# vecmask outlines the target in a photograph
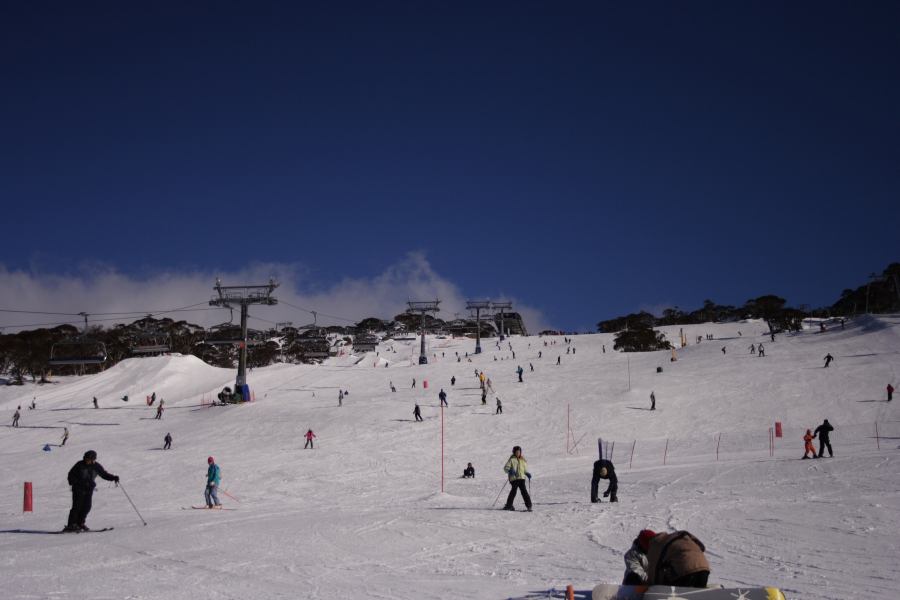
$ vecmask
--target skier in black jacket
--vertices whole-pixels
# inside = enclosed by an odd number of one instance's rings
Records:
[[[818,455],[818,457],[823,457],[826,447],[830,457],[833,457],[832,447],[831,446],[829,436],[834,429],[832,425],[831,425],[826,418],[823,423],[814,430],[814,437],[818,436],[820,444]]]
[[[68,473],[68,482],[72,489],[73,500],[67,524],[63,530],[68,532],[89,531],[85,524],[85,520],[91,509],[93,492],[96,485],[94,481],[97,475],[106,480],[118,483],[119,477],[109,473],[96,461],[97,453],[90,449],[84,455],[83,459],[75,464]]]
[[[596,503],[601,502],[598,496],[598,487],[600,479],[609,479],[609,484],[607,490],[603,493],[603,497],[609,497],[611,502],[618,502],[617,495],[617,478],[613,464],[609,460],[601,459],[594,463],[593,474],[591,485],[591,502]]]

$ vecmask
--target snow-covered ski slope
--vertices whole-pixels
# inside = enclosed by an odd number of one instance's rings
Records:
[[[597,582],[621,582],[624,552],[639,529],[689,529],[706,543],[714,581],[730,586],[775,585],[790,598],[834,599],[895,597],[900,518],[900,426],[896,403],[885,403],[885,386],[900,375],[900,317],[848,320],[845,330],[811,331],[770,341],[761,322],[685,326],[688,345],[672,363],[668,352],[625,355],[612,351],[612,335],[575,336],[568,355],[562,338],[513,337],[514,361],[506,343],[483,340],[483,354],[456,363],[455,353],[471,352],[475,341],[429,338],[431,365],[413,365],[417,342],[387,342],[376,355],[336,357],[319,366],[278,365],[249,373],[256,402],[239,406],[203,408],[199,399],[233,383],[233,371],[211,367],[190,356],[130,359],[95,376],[57,378],[53,384],[0,387],[0,482],[0,570],[5,598],[177,599],[376,598],[544,598],[550,589],[590,590]],[[149,525],[144,528],[122,492],[99,478],[88,526],[116,528],[100,535],[44,535],[10,530],[56,531],[65,524],[70,498],[65,474],[87,449],[97,450],[101,464],[117,475]],[[505,478],[501,468],[514,444],[522,445],[532,473],[533,513],[490,510]],[[619,504],[590,504],[589,486],[598,435],[615,442],[613,458],[620,478]],[[802,460],[802,433],[827,417],[834,426],[834,459]],[[227,511],[181,510],[201,503],[208,454],[221,464]],[[440,493],[441,422],[437,395],[442,386],[450,398],[444,413],[445,485]],[[483,370],[496,390],[482,407],[474,369]],[[34,513],[21,514],[24,481],[34,482]],[[168,407],[161,421],[143,399],[154,390]],[[785,434],[769,457],[768,430],[781,420]],[[318,435],[315,450],[302,450],[308,427]],[[7,427],[18,404],[23,405],[20,429]],[[475,464],[477,479],[459,479],[467,461]],[[765,358],[749,355],[750,342],[765,344]],[[567,421],[579,446],[567,455]],[[415,401],[421,405],[425,422],[412,422]],[[175,438],[171,451],[160,450],[167,431]],[[58,447],[64,425],[72,432],[66,447]],[[504,414],[494,416],[495,396],[502,397]],[[650,391],[656,391],[657,411],[648,411]],[[822,367],[827,352],[836,358],[828,370]],[[517,383],[516,366],[525,368],[524,383]],[[339,409],[338,389],[350,391]],[[678,327],[663,329],[676,341]],[[36,395],[38,410],[26,409]]]

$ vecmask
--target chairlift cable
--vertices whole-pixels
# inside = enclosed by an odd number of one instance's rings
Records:
[[[172,312],[186,311],[198,306],[205,305],[207,302],[200,302],[190,305],[172,309],[164,309],[149,311],[145,310],[141,311],[107,312],[89,313],[90,316],[108,316],[138,314],[142,315],[153,314],[160,314]],[[81,313],[72,313],[45,311],[40,311],[0,308],[0,313],[38,314],[43,315],[74,316],[81,316]],[[194,309],[197,310],[210,310],[208,309]]]
[[[13,328],[36,327],[53,327],[75,323],[70,320],[71,321],[44,323],[0,325],[0,328]],[[197,309],[175,309],[165,312],[180,312],[197,311],[220,310],[224,307],[209,307],[211,308]],[[92,319],[91,323],[107,322],[112,321],[120,321],[121,317],[109,317],[111,318],[99,319]],[[159,312],[157,313],[150,313],[153,314],[164,314]],[[134,313],[137,314],[148,314],[146,313]],[[81,315],[73,315],[77,316]]]
[[[359,321],[356,319],[351,319],[325,313],[319,311],[311,310],[301,307],[292,304],[281,299],[278,303],[283,304],[302,311],[307,312],[311,314],[315,314],[352,323],[356,323]]]
[[[208,304],[204,301],[182,307],[170,309],[151,310],[137,311],[117,312],[91,313],[91,316],[101,316],[124,315],[136,314],[145,315],[162,314],[172,312],[177,312],[193,310],[209,310],[209,308],[199,309],[193,308],[195,307]]]
[[[276,324],[277,326],[277,322],[258,317],[251,315],[248,314],[248,318],[257,320],[272,324]]]
[[[71,316],[80,316],[80,313],[72,313],[54,312],[32,311],[27,310],[5,309],[0,309],[0,312],[7,313],[33,314],[48,315]]]

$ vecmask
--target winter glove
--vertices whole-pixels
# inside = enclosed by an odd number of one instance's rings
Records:
[[[611,492],[607,491],[603,493],[603,494],[604,499],[605,497],[609,497],[610,493]]]
[[[114,476],[113,478],[113,482],[117,484],[118,484],[120,479],[119,476]]]
[[[531,480],[532,476],[532,474],[528,472],[526,472],[526,478],[527,476],[528,480]]]

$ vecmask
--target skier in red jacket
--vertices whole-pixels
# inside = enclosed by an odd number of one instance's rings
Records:
[[[815,439],[815,435],[811,431],[810,429],[807,429],[805,434],[803,437],[805,444],[805,450],[804,454],[803,459],[813,458],[817,458],[816,450],[815,449],[812,440]],[[813,455],[810,458],[809,454]]]
[[[303,449],[309,448],[313,448],[313,439],[317,437],[310,428],[305,435],[306,440],[306,444]]]

